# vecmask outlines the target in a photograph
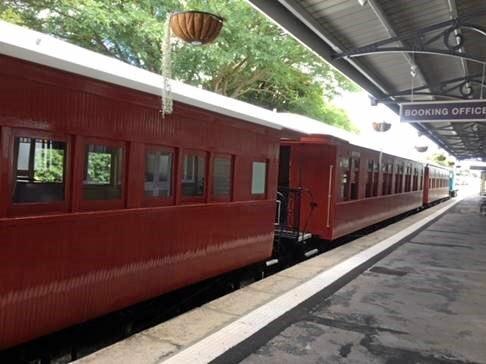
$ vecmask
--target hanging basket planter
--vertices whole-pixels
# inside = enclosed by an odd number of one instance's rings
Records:
[[[173,110],[173,101],[171,91],[170,81],[172,70],[171,47],[171,33],[175,34],[176,36],[189,43],[195,45],[200,45],[212,42],[219,34],[223,25],[223,18],[210,13],[198,11],[184,11],[171,14],[167,19],[164,27],[165,33],[162,40],[161,47],[162,58],[161,63],[161,72],[163,79],[161,90],[161,113],[163,118],[167,115],[171,114]]]
[[[378,132],[384,132],[388,131],[391,127],[391,123],[385,122],[373,122],[372,125],[374,130]]]
[[[170,18],[170,26],[174,34],[186,42],[195,45],[201,45],[209,43],[213,41],[218,37],[223,25],[223,18],[210,13],[198,11],[185,11],[172,14]]]
[[[445,156],[441,154],[442,155],[438,155],[436,158],[437,160],[442,162],[446,160],[446,156]]]
[[[415,146],[416,151],[422,153],[427,151],[428,150],[428,146]]]

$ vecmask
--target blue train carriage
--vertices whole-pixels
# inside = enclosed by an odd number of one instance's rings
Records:
[[[456,177],[455,172],[452,168],[449,172],[449,191],[450,197],[456,197],[457,195],[458,190],[456,184]]]
[[[481,196],[485,196],[486,194],[486,171],[482,171],[481,173],[480,180],[480,194]]]

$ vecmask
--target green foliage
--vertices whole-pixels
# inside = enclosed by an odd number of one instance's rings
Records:
[[[55,149],[37,149],[35,154],[34,161],[35,168],[34,173],[34,181],[41,183],[63,183],[64,159],[64,151]]]
[[[356,86],[256,11],[244,0],[72,0],[3,0],[0,10],[0,18],[60,37],[73,43],[116,58],[153,72],[159,72],[161,56],[160,45],[163,34],[163,25],[168,13],[183,9],[205,10],[219,14],[226,19],[222,34],[213,45],[199,47],[189,46],[177,41],[174,46],[173,59],[173,74],[176,79],[264,107],[284,112],[298,113],[351,130],[355,130],[344,111],[331,105],[329,100],[342,90],[355,90]]]
[[[441,153],[435,153],[427,158],[434,164],[450,167],[452,162],[452,166],[454,162],[452,159],[448,159],[445,154]]]
[[[110,184],[111,180],[111,169],[112,155],[109,153],[103,153],[95,152],[97,153],[90,152],[88,155],[88,172],[87,170],[88,178],[88,182],[91,184]]]

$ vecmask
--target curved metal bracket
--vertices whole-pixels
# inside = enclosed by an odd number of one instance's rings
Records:
[[[486,9],[474,15],[466,17],[461,17],[420,29],[416,31],[407,33],[357,48],[344,51],[333,56],[333,59],[350,58],[377,54],[390,53],[412,53],[427,54],[460,58],[466,60],[482,64],[486,64],[486,59],[470,54],[464,52],[463,48],[465,40],[464,30],[475,32],[486,37],[486,28],[465,21],[469,19],[486,14]],[[391,46],[397,42],[401,42],[405,44],[409,44],[412,46],[399,47]]]
[[[400,99],[409,97],[413,93],[414,96],[427,96],[438,97],[455,100],[466,100],[472,97],[474,92],[473,85],[477,85],[480,87],[486,87],[486,83],[483,83],[482,74],[474,74],[472,75],[463,77],[459,77],[446,80],[434,85],[428,85],[416,87],[412,89],[408,89],[389,95],[385,98],[373,100],[376,102],[382,103],[395,102],[394,99]]]
[[[486,60],[475,56],[453,50],[444,50],[433,48],[426,49],[422,49],[415,47],[382,47],[384,48],[372,49],[358,49],[351,52],[344,52],[335,56],[335,59],[346,57],[355,57],[371,55],[378,54],[403,53],[428,54],[433,55],[455,57],[478,63],[482,64],[486,64]]]

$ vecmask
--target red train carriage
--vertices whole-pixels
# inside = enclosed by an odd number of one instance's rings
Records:
[[[0,349],[8,347],[207,278],[264,260],[272,254],[276,186],[280,128],[266,121],[263,110],[191,87],[174,83],[175,111],[164,120],[159,113],[161,77],[31,31],[0,22],[0,148]]]
[[[289,157],[280,159],[280,171],[288,169],[288,175],[280,174],[279,187],[303,190],[300,213],[300,227],[306,232],[323,239],[332,240],[368,226],[422,206],[423,164],[355,145],[329,135],[316,135],[282,143],[280,155]]]
[[[279,188],[282,198],[278,233],[285,237],[287,232],[301,231],[299,238],[313,235],[322,239],[332,240],[400,214],[422,207],[424,179],[424,167],[422,163],[380,152],[362,146],[362,141],[356,135],[306,117],[284,113],[279,115],[278,123],[287,128],[292,127],[301,133],[299,137],[282,141],[279,166]],[[301,201],[293,202],[300,197]]]
[[[425,185],[423,197],[423,203],[425,207],[436,202],[450,197],[450,188],[449,186],[450,170],[446,168],[433,165],[427,164],[425,168]]]

